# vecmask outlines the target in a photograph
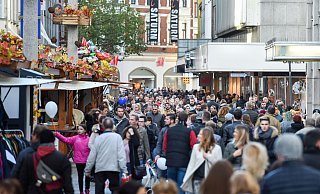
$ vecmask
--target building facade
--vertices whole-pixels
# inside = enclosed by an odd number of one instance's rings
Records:
[[[195,66],[191,68],[187,68],[187,72],[199,73],[202,74],[209,71],[212,75],[213,83],[210,87],[216,91],[222,91],[222,93],[236,93],[247,97],[253,94],[259,94],[262,96],[272,96],[276,98],[288,99],[290,91],[286,90],[288,83],[288,65],[283,63],[278,62],[276,67],[281,66],[281,68],[277,68],[273,65],[265,62],[264,47],[260,45],[258,51],[250,48],[254,48],[256,43],[260,43],[264,44],[270,40],[285,41],[306,41],[307,33],[307,25],[308,0],[281,0],[277,1],[261,0],[216,0],[208,1],[202,0],[200,8],[201,16],[200,21],[201,25],[199,33],[203,37],[210,38],[218,45],[212,45],[208,44],[198,48],[192,52],[196,53]],[[305,74],[306,64],[300,64],[293,67],[293,82],[305,79]],[[257,56],[264,57],[252,64],[252,59]],[[223,56],[219,58],[215,53],[220,53],[221,49],[224,49]],[[211,10],[211,19],[207,19],[210,14],[206,14],[206,10]],[[247,49],[251,52],[244,53],[242,51]],[[303,97],[300,95],[294,96],[297,98]],[[237,43],[239,44],[233,45],[229,43]],[[211,61],[206,57],[210,56]],[[217,69],[213,67],[222,67]],[[211,32],[207,30],[211,28]],[[203,69],[204,65],[207,68]],[[216,56],[216,58],[211,57]]]
[[[192,75],[189,82],[183,82],[184,74],[174,73],[177,60],[177,52],[178,50],[176,42],[171,42],[170,33],[170,17],[171,7],[170,0],[159,0],[158,25],[159,32],[158,33],[159,41],[156,43],[149,43],[150,11],[150,0],[130,0],[131,7],[138,11],[145,22],[144,29],[145,27],[145,41],[147,45],[147,50],[141,56],[133,55],[126,58],[118,64],[120,75],[120,81],[131,81],[140,83],[144,86],[149,88],[168,87],[176,89],[190,89],[198,86],[195,80]],[[195,11],[195,0],[179,0],[179,38],[184,39],[197,39],[198,33],[197,25],[198,27],[197,12],[197,8]]]

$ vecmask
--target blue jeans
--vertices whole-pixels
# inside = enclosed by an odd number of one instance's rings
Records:
[[[168,179],[170,179],[176,182],[177,185],[179,189],[179,193],[181,194],[185,194],[185,192],[179,187],[182,185],[184,176],[185,176],[186,170],[186,168],[172,167],[168,167],[167,170],[167,175]]]

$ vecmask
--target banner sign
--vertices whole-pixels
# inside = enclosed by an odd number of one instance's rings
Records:
[[[177,42],[179,38],[179,0],[171,0],[171,10],[170,27],[170,32],[171,42]]]
[[[149,31],[150,29],[149,36],[149,42],[154,42],[158,43],[158,22],[159,24],[158,15],[159,9],[158,7],[159,3],[158,1],[160,0],[150,0],[150,26]]]

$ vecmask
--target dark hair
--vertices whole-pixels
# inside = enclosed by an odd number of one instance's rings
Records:
[[[44,130],[48,130],[48,127],[45,125],[38,124],[38,126],[37,124],[32,133],[32,134],[38,137],[39,137],[39,134]]]
[[[107,116],[103,115],[102,114],[99,118],[99,123],[102,123],[103,121]]]
[[[240,109],[235,109],[233,113],[235,119],[237,120],[241,120],[242,116],[242,110]]]
[[[152,124],[153,122],[153,121],[152,117],[148,116],[147,115],[146,120],[151,122]],[[141,117],[140,116],[140,118],[141,118]]]
[[[135,134],[139,139],[140,137],[139,133],[135,127],[131,126],[127,126],[123,131],[122,134],[122,138],[125,139],[126,138],[126,134],[129,129],[132,128],[134,132],[134,136]]]
[[[304,140],[304,145],[305,149],[310,149],[315,150],[313,149],[319,150],[319,148],[316,148],[316,145],[319,140],[320,142],[320,129],[314,129],[310,131],[305,135]]]
[[[99,110],[103,111],[105,108],[110,108],[104,103],[100,105],[99,106]]]
[[[176,115],[174,114],[167,114],[167,116],[171,119],[169,120],[174,120],[175,122],[176,118]]]
[[[87,132],[87,126],[84,124],[79,124],[78,127],[80,126],[81,127]]]
[[[207,104],[202,104],[201,107],[202,110],[204,110],[209,107],[208,106]]]
[[[270,125],[270,121],[269,117],[265,116],[263,116],[259,118],[260,123],[262,121],[268,121]]]
[[[136,181],[130,181],[126,183],[121,186],[118,191],[117,194],[136,194],[140,188],[144,188],[144,187],[140,182]]]
[[[113,124],[114,126],[113,119],[109,117],[106,117],[102,122],[103,127],[106,129],[113,129]]]
[[[190,119],[192,123],[195,123],[196,121],[197,114],[191,114]]]
[[[208,111],[203,111],[202,120],[203,121],[209,121],[211,117],[211,113]]]
[[[184,111],[183,111],[179,113],[178,116],[179,121],[184,122],[186,122],[188,118],[188,114]]]
[[[17,179],[5,179],[1,181],[0,182],[0,193],[3,194],[23,194],[23,191],[22,187],[20,183]]]
[[[146,116],[140,116],[139,118],[145,119],[144,120],[145,123],[147,120]]]
[[[122,106],[117,106],[116,109],[117,112],[118,110],[119,109],[123,109],[124,111],[124,107]]]
[[[47,129],[45,129],[41,132],[40,132],[39,136],[40,142],[40,144],[45,143],[53,143],[55,141],[55,137],[51,130]]]
[[[276,111],[274,106],[270,105],[271,106],[268,106],[267,112],[270,114],[275,114],[275,110]]]
[[[226,160],[220,160],[215,163],[212,167],[207,177],[203,182],[200,188],[200,193],[207,194],[230,194],[230,185],[229,180],[233,173],[233,168],[231,164],[231,163]]]

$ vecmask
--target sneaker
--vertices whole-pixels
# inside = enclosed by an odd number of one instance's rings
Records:
[[[80,192],[80,194],[84,194],[84,192]]]
[[[85,194],[90,194],[90,190],[88,189],[86,189],[85,192]]]

